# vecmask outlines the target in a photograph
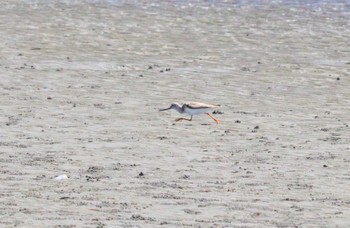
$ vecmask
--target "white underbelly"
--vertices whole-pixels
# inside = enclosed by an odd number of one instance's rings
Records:
[[[185,108],[185,112],[190,115],[197,115],[206,113],[210,113],[211,111],[211,109],[210,108],[202,109],[193,109]]]

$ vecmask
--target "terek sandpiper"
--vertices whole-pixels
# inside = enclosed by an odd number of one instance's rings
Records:
[[[179,121],[183,120],[192,121],[192,118],[195,115],[206,114],[211,118],[218,124],[220,123],[220,120],[214,117],[210,112],[214,109],[220,108],[219,107],[219,106],[202,103],[196,102],[187,102],[181,105],[178,103],[174,103],[168,108],[162,109],[158,111],[164,111],[172,109],[174,109],[178,112],[182,114],[182,113],[186,113],[192,117],[189,119],[185,118],[178,118],[174,121]]]

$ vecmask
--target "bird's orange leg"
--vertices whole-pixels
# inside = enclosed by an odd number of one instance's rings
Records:
[[[218,124],[220,123],[220,120],[216,118],[209,113],[205,113],[211,118]]]
[[[184,118],[179,118],[175,119],[175,121],[179,121],[183,120],[192,121],[192,115],[190,119]]]

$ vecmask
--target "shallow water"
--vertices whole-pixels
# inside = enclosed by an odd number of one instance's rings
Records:
[[[338,15],[346,17],[350,20],[350,0],[310,0],[306,1],[298,0],[275,0],[271,1],[267,0],[247,0],[249,1],[241,0],[209,0],[205,1],[201,0],[183,0],[161,1],[140,1],[102,0],[92,0],[83,2],[75,0],[48,1],[44,0],[22,0],[22,2],[30,4],[36,7],[54,6],[58,4],[74,5],[91,4],[106,4],[112,6],[118,6],[142,9],[143,10],[159,11],[170,6],[177,8],[200,8],[209,9],[207,8],[226,9],[252,8],[259,9],[271,9],[285,7],[296,10],[304,10],[313,12],[324,13],[328,15]]]

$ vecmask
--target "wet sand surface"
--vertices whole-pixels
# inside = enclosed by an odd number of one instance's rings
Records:
[[[220,5],[149,2],[130,3],[86,2],[25,2],[1,1],[0,6],[0,97],[0,172],[0,227],[255,227],[349,227],[350,223],[350,126],[350,53],[349,6],[345,4],[322,4],[316,7],[277,4],[263,5]],[[171,102],[196,101],[221,105],[220,113],[214,114],[222,122],[218,125],[205,115],[194,117],[192,122],[173,122],[180,114],[173,112],[158,113],[158,109],[168,107]],[[58,175],[67,175],[69,179],[55,180]]]

